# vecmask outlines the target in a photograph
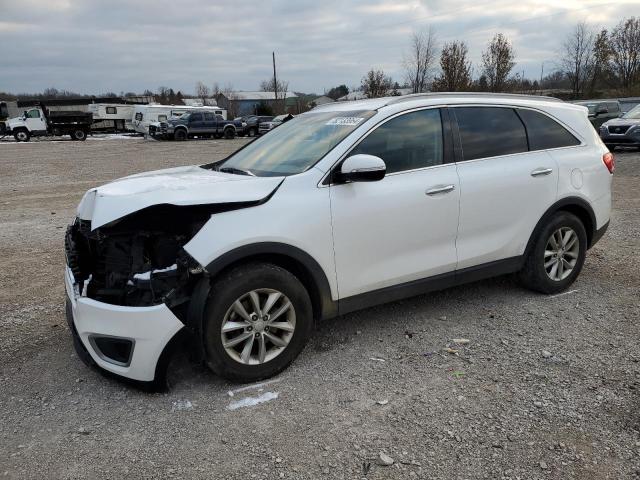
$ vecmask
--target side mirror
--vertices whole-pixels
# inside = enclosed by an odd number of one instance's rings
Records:
[[[383,179],[386,173],[386,166],[383,160],[376,156],[364,154],[357,154],[347,158],[342,164],[338,175],[337,180],[341,182],[363,182],[378,181]]]

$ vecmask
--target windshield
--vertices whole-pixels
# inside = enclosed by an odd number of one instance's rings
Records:
[[[622,118],[629,119],[640,119],[640,105],[637,105],[632,109],[622,116]]]
[[[262,176],[274,176],[291,175],[303,172],[310,168],[362,123],[374,115],[376,111],[334,111],[332,112],[312,112],[301,115],[283,124],[266,135],[257,139],[227,159],[212,166],[212,168],[246,172],[251,175]]]

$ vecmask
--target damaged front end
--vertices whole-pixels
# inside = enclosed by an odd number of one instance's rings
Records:
[[[159,205],[142,210],[93,230],[90,221],[78,218],[67,229],[65,243],[67,263],[73,274],[81,296],[112,305],[143,307],[165,303],[184,323],[184,305],[189,299],[196,282],[204,275],[204,269],[182,248],[200,229],[210,217],[211,212],[198,212],[198,207],[189,209],[168,205]]]

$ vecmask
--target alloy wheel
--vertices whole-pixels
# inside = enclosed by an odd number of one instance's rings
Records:
[[[291,341],[295,330],[296,322],[295,310],[290,300],[281,292],[271,289],[257,289],[244,294],[235,301],[227,311],[224,317],[221,328],[221,336],[222,344],[227,354],[239,363],[250,365],[256,365],[268,362],[283,352]]]
[[[551,234],[546,245],[544,255],[544,267],[548,277],[555,281],[559,281],[563,280],[569,276],[573,270],[578,260],[580,244],[577,233],[569,227],[562,227]]]

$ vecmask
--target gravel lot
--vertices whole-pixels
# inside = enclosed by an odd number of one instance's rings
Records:
[[[241,389],[178,357],[170,368],[174,386],[167,394],[146,394],[87,369],[74,354],[63,313],[63,231],[85,189],[130,173],[176,165],[202,163],[220,158],[244,144],[245,139],[167,143],[121,138],[73,141],[0,142],[0,474],[8,478],[223,478],[266,479],[288,478],[569,479],[640,478],[640,324],[640,153],[617,153],[613,222],[605,238],[589,252],[583,273],[568,293],[553,298],[525,291],[508,278],[494,279],[378,307],[322,323],[300,359],[271,383]],[[380,452],[392,458],[393,465],[383,467]],[[235,409],[245,400],[265,403]],[[452,339],[469,339],[469,344],[456,345]]]

